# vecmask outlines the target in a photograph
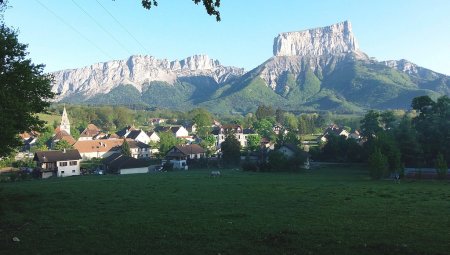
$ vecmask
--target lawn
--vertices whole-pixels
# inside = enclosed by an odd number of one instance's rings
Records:
[[[450,248],[450,183],[445,181],[403,181],[399,184],[389,181],[372,181],[367,178],[365,170],[356,168],[325,168],[303,173],[250,173],[233,170],[224,170],[221,177],[211,178],[206,170],[133,175],[127,176],[86,176],[0,184],[0,254],[343,254],[449,254]],[[13,242],[12,237],[18,237],[21,242]]]

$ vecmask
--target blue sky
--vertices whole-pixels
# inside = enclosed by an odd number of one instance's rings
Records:
[[[5,23],[18,29],[20,41],[29,45],[30,56],[34,62],[47,64],[46,71],[53,71],[84,66],[114,59],[125,59],[132,55],[143,54],[171,60],[184,58],[196,54],[207,54],[211,57],[219,60],[222,64],[243,67],[247,70],[254,68],[272,56],[272,46],[274,37],[281,32],[301,30],[324,26],[347,20],[352,22],[353,30],[361,49],[369,55],[379,60],[400,59],[405,58],[421,66],[450,75],[450,0],[379,0],[375,1],[363,0],[323,0],[319,1],[287,0],[222,0],[221,12],[222,22],[216,22],[214,17],[208,16],[202,6],[197,6],[190,0],[159,0],[159,6],[149,11],[142,8],[139,0],[9,0],[10,7],[5,14]],[[108,10],[120,25],[102,8]]]

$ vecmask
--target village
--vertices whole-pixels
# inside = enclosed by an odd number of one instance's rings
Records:
[[[162,118],[153,118],[148,121],[152,127],[152,131],[146,131],[131,126],[127,126],[113,133],[104,132],[95,125],[91,123],[82,131],[76,140],[71,134],[71,122],[64,106],[59,125],[55,128],[53,136],[46,142],[48,150],[34,150],[34,154],[30,152],[40,138],[37,132],[24,133],[19,136],[23,139],[22,151],[18,155],[23,158],[31,158],[35,163],[36,168],[26,168],[28,172],[35,171],[34,175],[40,178],[59,177],[65,177],[90,174],[130,174],[155,172],[171,170],[186,170],[190,168],[213,167],[222,167],[221,159],[223,155],[222,146],[228,136],[232,135],[238,144],[240,162],[237,166],[250,162],[255,163],[268,162],[270,153],[276,151],[288,159],[301,154],[302,159],[301,168],[309,169],[310,154],[308,147],[326,143],[327,137],[331,134],[361,141],[359,131],[350,132],[336,125],[329,125],[320,136],[311,141],[300,141],[296,133],[291,141],[286,140],[276,146],[276,140],[261,136],[252,129],[236,124],[222,124],[218,121],[214,120],[208,129],[211,137],[215,138],[206,145],[198,135],[196,123],[186,127],[179,125],[165,125],[167,120]],[[159,144],[161,134],[174,138],[176,142],[166,151],[161,153]],[[287,136],[289,131],[278,123],[272,127],[273,135],[280,137]]]

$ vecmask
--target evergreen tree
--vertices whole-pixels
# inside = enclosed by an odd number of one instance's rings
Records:
[[[131,156],[131,152],[130,147],[126,139],[124,137],[123,142],[121,147],[121,151],[122,155],[127,156]]]
[[[224,142],[222,142],[221,147],[223,163],[227,166],[235,166],[239,164],[240,158],[240,151],[241,147],[239,142],[236,138],[234,134],[230,134],[226,137]]]
[[[381,153],[380,149],[376,148],[369,158],[368,163],[369,163],[370,175],[372,179],[379,179],[386,175],[388,171],[388,162],[386,157]]]

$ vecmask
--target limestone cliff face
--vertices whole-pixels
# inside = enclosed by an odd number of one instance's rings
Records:
[[[273,48],[273,57],[260,66],[261,71],[259,75],[266,83],[270,87],[274,90],[279,90],[285,85],[279,80],[283,73],[288,72],[297,77],[308,69],[310,69],[314,72],[321,72],[328,67],[348,58],[364,59],[368,59],[367,55],[360,51],[356,40],[353,34],[351,24],[348,20],[344,22],[325,27],[312,29],[296,32],[281,33],[275,38]]]
[[[351,24],[348,20],[344,22],[335,24],[330,26],[295,32],[280,33],[274,40],[273,51],[274,56],[317,56],[343,54],[350,52],[359,50],[357,42],[353,34]]]
[[[179,78],[199,76],[204,76],[212,78],[219,84],[231,79],[242,75],[244,70],[241,68],[222,66],[217,60],[211,59],[205,55],[197,55],[181,60],[169,61],[165,59],[160,60],[150,56],[144,56],[139,55],[132,56],[126,60],[117,60],[96,64],[78,69],[64,70],[51,73],[54,77],[54,82],[52,90],[58,94],[56,100],[58,101],[73,94],[79,94],[86,98],[88,98],[100,93],[107,93],[120,84],[131,84],[141,92],[144,85],[152,81],[162,81],[173,85]]]

